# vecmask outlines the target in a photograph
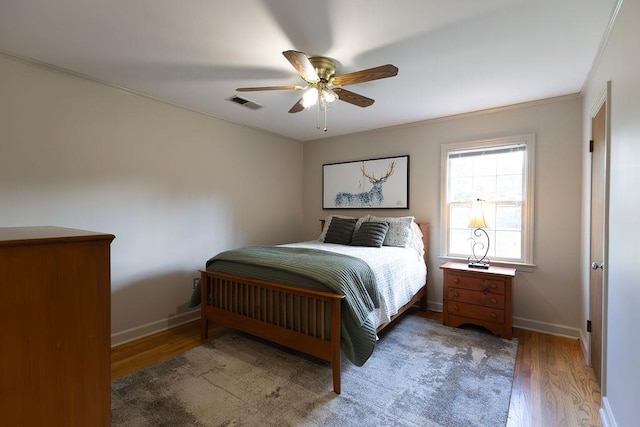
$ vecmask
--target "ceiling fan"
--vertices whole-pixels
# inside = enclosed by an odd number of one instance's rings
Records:
[[[360,107],[367,107],[373,104],[375,100],[342,88],[346,86],[396,76],[398,72],[398,68],[390,64],[336,76],[336,64],[334,60],[322,56],[309,57],[303,52],[293,50],[283,51],[283,54],[307,84],[306,86],[292,85],[282,86],[248,87],[236,88],[240,92],[275,90],[306,90],[303,96],[290,108],[289,113],[296,113],[317,104],[320,110],[325,111],[325,125],[324,129],[326,132],[326,109],[338,99]]]

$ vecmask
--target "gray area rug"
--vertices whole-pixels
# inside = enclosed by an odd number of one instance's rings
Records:
[[[242,334],[230,333],[178,356],[112,382],[112,426],[358,426],[504,426],[507,420],[517,347],[517,341],[508,341],[474,329],[454,329],[415,315],[406,315],[382,332],[372,357],[361,367],[356,367],[343,357],[342,364],[342,392],[339,396],[332,392],[331,370],[328,364]]]

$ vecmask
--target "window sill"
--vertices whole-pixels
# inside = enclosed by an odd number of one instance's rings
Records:
[[[490,261],[490,265],[498,267],[514,268],[518,271],[527,272],[533,272],[536,267],[535,264],[512,262],[504,261]],[[454,257],[441,255],[437,257],[443,261],[441,262],[446,262],[450,261],[454,262],[465,263],[465,265],[468,261],[467,258],[458,257]]]

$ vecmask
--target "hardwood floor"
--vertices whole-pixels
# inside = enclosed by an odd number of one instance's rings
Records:
[[[515,328],[513,337],[519,340],[508,422],[507,427],[594,426],[601,426],[598,412],[600,407],[600,392],[593,370],[585,365],[579,341],[536,332],[522,330]],[[200,323],[196,321],[138,340],[112,348],[111,380],[127,375],[143,368],[191,349],[201,344],[200,335]],[[441,313],[431,312],[423,313],[416,311],[409,315],[420,315],[436,320],[441,320]],[[227,332],[225,328],[213,326],[210,330],[210,337],[214,338]]]
[[[601,403],[600,390],[593,369],[586,366],[579,341],[530,331],[515,329],[514,337],[519,341],[510,407],[508,426],[602,426],[598,413]]]

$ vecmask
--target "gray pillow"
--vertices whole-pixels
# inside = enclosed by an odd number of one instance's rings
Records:
[[[363,223],[360,227],[354,234],[351,242],[351,246],[381,247],[389,227],[388,222],[375,222],[369,221]]]
[[[330,215],[325,218],[323,229],[318,239],[319,240],[323,242],[331,222],[333,218],[353,218],[353,217],[341,215]],[[367,217],[368,219],[368,214]]]
[[[334,217],[331,221],[324,239],[324,243],[331,243],[349,245],[351,242],[357,219],[353,218],[342,218]]]

